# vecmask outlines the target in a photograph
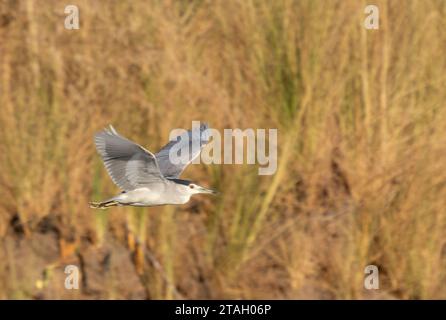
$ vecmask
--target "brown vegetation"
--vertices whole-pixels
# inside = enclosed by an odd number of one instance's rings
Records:
[[[446,2],[442,0],[375,1],[381,10],[380,30],[363,29],[365,2],[353,0],[207,1],[75,1],[80,11],[80,30],[64,30],[64,4],[59,1],[0,0],[0,298],[116,298],[174,299],[179,298],[391,298],[414,299],[446,298],[446,89]],[[171,128],[190,127],[192,120],[208,121],[213,128],[279,128],[279,166],[274,176],[258,176],[255,165],[192,165],[183,176],[223,192],[219,198],[196,196],[188,205],[141,209],[119,207],[100,212],[88,208],[88,201],[102,199],[117,193],[96,152],[92,140],[93,134],[111,122],[121,133],[155,151],[166,142]],[[80,265],[82,276],[81,290],[64,290],[64,268],[66,264]],[[371,292],[363,288],[364,268],[371,263],[380,267],[380,290]]]

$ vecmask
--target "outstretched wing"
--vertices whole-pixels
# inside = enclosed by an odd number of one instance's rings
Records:
[[[202,149],[209,141],[209,125],[205,123],[200,125],[200,128],[194,128],[176,137],[176,139],[171,141],[162,148],[159,152],[155,154],[161,173],[167,178],[178,178],[182,172],[200,153]],[[181,154],[178,159],[180,163],[176,164],[170,160],[170,156],[178,156],[175,152],[179,150],[184,150],[189,151]],[[176,154],[169,155],[171,152]]]
[[[161,173],[155,157],[152,153],[135,143],[118,134],[111,124],[109,130],[105,129],[95,135],[95,144],[98,152],[101,156],[105,166],[111,178],[116,185],[124,191],[128,191],[151,184],[165,181],[164,177]]]

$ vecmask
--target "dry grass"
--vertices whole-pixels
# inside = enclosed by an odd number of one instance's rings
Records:
[[[0,7],[0,246],[0,298],[329,298],[391,298],[414,299],[446,298],[446,161],[446,75],[446,19],[446,2],[441,0],[375,1],[381,12],[380,31],[368,31],[362,28],[365,2],[355,1],[130,1],[79,1],[81,30],[64,30],[64,4],[54,0],[46,2],[1,0]],[[116,193],[91,143],[93,133],[110,123],[127,136],[155,150],[165,143],[171,128],[190,127],[192,120],[208,121],[214,128],[279,128],[279,165],[276,175],[259,177],[254,166],[216,165],[192,165],[184,176],[224,191],[220,198],[197,197],[186,206],[145,209],[119,208],[97,213],[88,208],[87,203]],[[63,268],[68,262],[82,266],[82,291],[65,291]],[[363,289],[364,267],[370,263],[380,266],[381,290],[372,293]]]

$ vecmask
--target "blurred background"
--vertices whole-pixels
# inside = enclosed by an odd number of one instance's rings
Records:
[[[0,0],[0,299],[8,299],[328,299],[446,299],[446,89],[446,1],[440,0],[373,1],[380,11],[380,30],[367,30],[363,27],[367,2],[354,0],[204,1],[77,1]],[[223,192],[219,197],[195,196],[188,205],[147,208],[114,208],[104,211],[89,209],[88,202],[114,196],[118,191],[107,174],[93,144],[93,134],[110,123],[125,136],[155,151],[166,143],[172,128],[190,128],[192,120],[208,121],[212,128],[278,128],[278,170],[274,176],[259,176],[255,165],[191,165],[182,177]],[[364,268],[371,263],[379,267],[380,290],[364,290]],[[64,268],[71,263],[80,267],[80,290],[66,290]],[[66,30],[64,9],[69,3],[79,6],[80,30]]]

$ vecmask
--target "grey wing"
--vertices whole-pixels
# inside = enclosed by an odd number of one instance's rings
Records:
[[[155,154],[161,173],[167,178],[178,178],[182,172],[200,153],[202,149],[209,141],[209,125],[205,123],[200,125],[200,128],[194,128],[180,135],[174,140],[171,141],[162,148],[159,152]],[[177,157],[177,163],[171,161],[169,155],[172,152],[171,156]],[[185,150],[190,152],[182,152],[176,153],[180,150]]]
[[[154,183],[166,181],[159,169],[155,156],[150,152],[139,145],[129,140],[118,134],[111,125],[109,130],[105,130],[100,132],[95,135],[95,144],[98,152],[101,156],[105,166],[113,182],[120,188],[125,191],[129,191],[139,187],[146,186]]]

